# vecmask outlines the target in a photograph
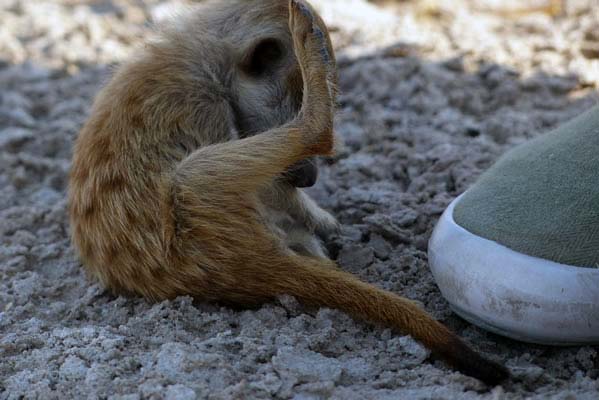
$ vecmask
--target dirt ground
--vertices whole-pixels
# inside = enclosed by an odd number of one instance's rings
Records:
[[[113,296],[86,277],[70,245],[65,195],[73,141],[90,108],[94,96],[113,68],[147,32],[149,20],[166,18],[178,4],[131,0],[49,1],[0,0],[0,399],[40,398],[181,399],[323,399],[596,399],[599,391],[599,347],[556,348],[523,344],[486,333],[455,316],[440,295],[427,266],[427,242],[441,211],[506,150],[588,109],[599,101],[599,7],[596,1],[571,1],[553,17],[547,10],[523,10],[545,2],[476,0],[390,2],[381,8],[361,0],[315,0],[332,30],[339,58],[342,91],[336,129],[344,144],[335,158],[324,162],[319,183],[310,192],[343,223],[343,231],[326,245],[341,267],[372,283],[416,300],[480,351],[510,367],[515,381],[492,389],[447,368],[411,338],[353,320],[336,310],[305,310],[288,297],[253,311],[238,311],[185,298],[159,304]]]

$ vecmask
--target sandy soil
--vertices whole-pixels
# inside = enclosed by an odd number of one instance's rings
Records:
[[[410,338],[354,321],[337,310],[307,311],[288,298],[252,311],[233,310],[184,298],[158,304],[112,296],[86,277],[69,244],[65,196],[72,143],[101,84],[109,78],[111,66],[123,59],[148,28],[146,20],[167,16],[173,8],[155,1],[115,0],[79,1],[0,1],[0,398],[223,399],[235,398],[458,399],[596,399],[599,388],[598,347],[553,348],[523,344],[486,333],[453,315],[436,287],[427,266],[427,241],[442,210],[504,151],[559,124],[597,103],[599,83],[599,8],[594,1],[571,1],[564,15],[554,19],[543,13],[499,12],[496,1],[457,0],[440,7],[431,2],[394,3],[388,8],[377,8],[361,0],[320,0],[316,2],[333,29],[340,60],[342,96],[336,130],[346,143],[337,157],[324,164],[321,180],[310,192],[344,224],[343,232],[327,245],[342,267],[368,281],[417,300],[479,350],[508,365],[516,376],[514,382],[489,390],[475,380],[448,369]]]

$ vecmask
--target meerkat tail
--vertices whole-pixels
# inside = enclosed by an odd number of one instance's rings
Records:
[[[410,335],[430,349],[433,353],[464,374],[474,377],[490,385],[495,385],[509,377],[508,369],[479,355],[446,327],[434,319],[412,301],[363,282],[352,275],[336,268],[332,262],[305,257],[296,257],[290,267],[281,269],[282,273],[278,280],[278,294],[291,294],[304,304],[338,309],[358,318],[392,328],[402,333]]]

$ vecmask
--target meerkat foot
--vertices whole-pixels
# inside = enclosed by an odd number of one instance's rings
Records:
[[[298,254],[318,258],[328,258],[328,253],[321,241],[304,227],[298,225],[287,232],[287,244],[290,249]]]
[[[341,226],[335,217],[325,210],[320,207],[316,202],[303,192],[300,192],[300,196],[302,200],[303,222],[308,230],[322,238],[325,239],[334,234],[338,234],[340,232]]]
[[[333,129],[334,93],[329,78],[334,67],[328,47],[328,42],[322,29],[317,26],[316,17],[309,4],[302,0],[290,0],[290,15],[289,22],[294,44],[294,48],[302,74],[304,85],[304,95],[301,116],[308,129],[310,137],[307,138],[311,150],[316,154],[328,155],[332,153],[334,145]]]
[[[332,235],[339,234],[341,229],[341,225],[332,214],[320,208],[314,212],[315,217],[313,221],[310,222],[309,229],[313,230],[315,234],[324,239],[328,238]]]
[[[335,68],[329,48],[326,36],[322,29],[317,25],[314,13],[309,5],[305,2],[301,0],[291,0],[290,15],[290,28],[293,36],[295,52],[301,67],[304,73],[312,82],[305,82],[305,84],[313,83],[318,86],[325,87],[329,85],[328,78],[331,72]]]

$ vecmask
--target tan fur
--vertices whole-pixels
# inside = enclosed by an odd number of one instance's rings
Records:
[[[83,128],[75,146],[70,185],[70,207],[73,241],[85,266],[108,287],[120,293],[138,294],[155,301],[183,295],[241,306],[253,306],[287,293],[310,305],[338,308],[355,316],[409,333],[460,370],[494,384],[508,375],[502,367],[481,358],[444,327],[410,301],[362,282],[337,268],[322,252],[312,232],[335,230],[336,221],[299,190],[284,182],[283,175],[291,166],[307,158],[332,153],[336,70],[333,51],[324,23],[311,7],[301,0],[236,0],[208,2],[160,33],[118,71],[110,83],[98,95],[89,120]],[[267,68],[267,76],[251,76],[262,67],[256,48],[268,38],[274,38],[283,50],[281,58],[266,45],[277,62]]]

